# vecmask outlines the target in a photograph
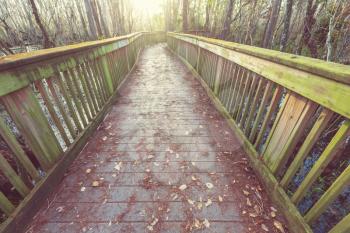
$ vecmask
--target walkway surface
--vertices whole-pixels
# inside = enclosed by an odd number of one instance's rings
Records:
[[[28,232],[48,232],[52,233],[73,232],[162,232],[170,233],[185,232],[218,232],[222,233],[261,232],[281,232],[275,226],[284,222],[279,213],[270,203],[249,166],[237,140],[224,119],[215,108],[198,81],[178,59],[166,49],[166,45],[158,45],[144,50],[137,66],[120,91],[120,96],[109,114],[76,160],[71,166],[64,179],[56,191],[35,218]]]

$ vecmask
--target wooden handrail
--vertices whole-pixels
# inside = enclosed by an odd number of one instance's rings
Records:
[[[25,171],[24,175],[17,174],[4,156],[0,153],[0,170],[18,193],[23,197],[16,206],[4,191],[0,193],[0,210],[8,217],[0,226],[0,232],[19,232],[24,229],[39,208],[42,202],[59,182],[65,171],[87,142],[89,136],[93,133],[108,111],[117,95],[117,91],[136,63],[140,50],[148,44],[165,39],[165,34],[160,32],[138,32],[126,36],[97,41],[88,42],[55,48],[8,56],[0,59],[0,104],[9,117],[0,116],[0,134],[11,151],[15,159]],[[4,121],[15,125],[18,132],[15,134]],[[18,140],[18,133],[25,138],[25,145]]]
[[[240,44],[197,36],[177,33],[167,33],[167,43],[171,50],[179,56],[198,78],[209,94],[219,110],[227,117],[229,123],[241,142],[250,159],[252,166],[263,182],[275,204],[279,205],[289,223],[289,229],[296,233],[303,232],[312,232],[310,225],[315,222],[341,193],[350,181],[350,166],[343,170],[333,183],[306,213],[300,213],[297,207],[323,172],[330,162],[336,160],[342,152],[346,155],[344,148],[350,136],[350,67],[343,65]],[[290,192],[289,185],[319,140],[326,146],[319,154],[318,159],[296,190]],[[350,229],[346,222],[348,215],[333,228],[330,232],[346,233]],[[323,138],[328,137],[325,128],[333,126],[333,132],[326,142]],[[291,197],[287,194],[292,192]]]

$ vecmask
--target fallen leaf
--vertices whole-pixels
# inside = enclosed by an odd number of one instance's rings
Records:
[[[250,213],[249,216],[254,218],[258,216],[258,215],[254,213]]]
[[[188,185],[184,184],[180,186],[179,189],[180,190],[182,191],[186,189],[188,187],[186,186]]]
[[[223,200],[222,196],[219,195],[218,198],[219,202],[223,202]]]
[[[244,190],[243,191],[244,195],[248,196],[250,193],[248,191]]]
[[[206,183],[206,187],[209,189],[212,189],[214,187],[212,183]]]
[[[155,157],[152,155],[148,155],[148,157],[146,158],[151,159]]]
[[[270,208],[273,212],[277,212],[277,208],[276,210],[275,208],[271,206]]]
[[[58,207],[57,206],[56,210],[58,213],[62,212],[64,209],[64,207],[62,206]]]
[[[114,168],[119,171],[120,171],[122,164],[122,162],[119,162],[118,164],[117,162]]]
[[[107,136],[105,136],[101,139],[104,141],[108,140],[107,139]]]
[[[272,211],[273,212],[270,212],[271,217],[274,218],[276,217],[276,213]]]
[[[83,192],[87,189],[85,187],[81,187],[80,191]]]
[[[97,181],[93,181],[92,184],[93,187],[98,187],[99,186],[99,182]]]
[[[206,219],[204,219],[203,224],[206,228],[209,228],[210,226],[210,222]]]
[[[246,202],[248,206],[252,206],[251,202],[249,198],[247,198]]]
[[[88,174],[91,173],[91,169],[90,168],[86,170],[87,175]]]
[[[193,181],[196,181],[198,179],[194,176],[191,177]]]
[[[269,230],[265,224],[261,224],[261,227],[264,231],[269,232]]]
[[[208,199],[206,203],[205,204],[206,207],[210,206],[212,203],[211,199]]]
[[[189,204],[194,205],[194,201],[190,199],[187,200]]]
[[[280,221],[274,220],[274,225],[281,233],[285,233],[285,231],[283,227],[282,223],[278,222]]]

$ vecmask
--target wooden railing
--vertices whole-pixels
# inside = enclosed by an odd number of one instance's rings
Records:
[[[231,126],[240,139],[244,148],[249,156],[252,166],[266,187],[270,196],[283,212],[289,223],[289,229],[296,233],[305,232],[312,232],[311,226],[317,223],[320,217],[349,185],[350,181],[349,151],[344,151],[349,144],[350,120],[350,67],[346,66],[269,50],[201,37],[185,34],[167,33],[167,44],[192,70],[198,77],[218,106],[229,120]],[[329,180],[329,183],[306,211],[299,211],[298,207],[309,193],[313,191],[314,185],[324,178],[325,169],[334,161],[340,161],[339,167]],[[341,233],[350,232],[350,214],[346,213],[328,232],[335,233]],[[301,170],[305,169],[304,161],[311,156],[316,160],[310,170],[303,176]],[[296,176],[303,180],[298,186],[292,184]]]
[[[102,120],[116,96],[116,92],[134,65],[141,49],[149,43],[162,41],[165,37],[165,33],[147,33],[143,32],[121,37],[44,50],[0,58],[0,99],[1,103],[0,134],[8,150],[0,154],[0,165],[1,179],[13,187],[6,190],[2,185],[0,193],[0,209],[4,217],[1,225],[0,232],[19,232],[28,222],[58,183],[62,177],[67,167],[74,159],[86,143],[88,138]]]

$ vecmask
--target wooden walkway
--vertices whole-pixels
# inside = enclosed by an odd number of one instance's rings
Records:
[[[284,221],[269,201],[249,166],[238,141],[233,134],[225,120],[214,107],[201,85],[182,63],[161,44],[144,50],[137,66],[120,91],[120,96],[110,112],[77,159],[71,166],[64,179],[34,220],[27,232],[48,232],[52,233],[75,232],[205,232],[233,233],[250,232],[280,232],[274,225],[275,219],[283,225]]]

